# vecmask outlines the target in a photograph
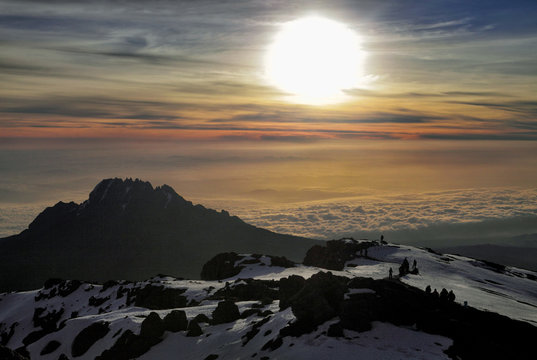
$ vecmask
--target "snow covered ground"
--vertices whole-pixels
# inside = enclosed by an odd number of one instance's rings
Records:
[[[536,272],[506,266],[504,271],[496,271],[485,263],[473,259],[455,255],[441,255],[416,247],[400,245],[387,245],[369,248],[368,258],[360,257],[348,261],[343,271],[332,271],[333,274],[350,277],[370,277],[374,279],[387,278],[391,266],[394,275],[398,274],[398,269],[404,258],[408,259],[411,264],[415,259],[419,270],[419,275],[406,275],[400,279],[404,282],[423,290],[429,285],[440,292],[442,288],[453,291],[456,296],[456,302],[467,304],[478,309],[496,312],[514,319],[525,321],[537,326],[537,283]],[[264,266],[257,264],[248,264],[239,274],[225,280],[230,281],[242,278],[253,278],[267,280],[276,280],[293,275],[297,275],[307,278],[324,269],[302,265],[292,268],[283,268]]]
[[[109,324],[110,331],[90,347],[88,351],[76,359],[93,359],[114,344],[122,333],[128,329],[139,335],[141,322],[154,310],[162,319],[174,309],[153,310],[129,304],[127,295],[118,294],[137,288],[142,288],[149,284],[181,291],[189,306],[178,308],[184,310],[189,321],[199,314],[210,316],[219,302],[208,298],[229,284],[238,284],[238,279],[278,280],[295,274],[307,278],[325,269],[300,265],[289,268],[271,266],[269,257],[263,256],[253,263],[251,257],[245,256],[234,265],[244,267],[238,275],[219,281],[180,280],[170,277],[158,277],[139,283],[120,282],[107,286],[83,283],[67,296],[50,294],[56,287],[25,292],[0,294],[0,333],[4,333],[5,345],[12,349],[23,347],[23,340],[31,333],[39,330],[34,321],[37,308],[43,308],[43,314],[58,314],[58,329],[25,346],[32,359],[57,360],[60,354],[66,354],[70,359],[73,340],[81,330],[96,322],[103,321]],[[164,333],[163,341],[153,347],[139,359],[203,359],[212,354],[219,355],[218,359],[268,358],[273,359],[329,359],[352,358],[381,359],[448,359],[444,351],[452,344],[452,340],[442,336],[428,334],[409,327],[399,327],[388,323],[374,322],[372,330],[359,333],[346,329],[344,337],[328,337],[325,332],[336,319],[326,322],[311,333],[296,337],[284,337],[282,345],[273,351],[261,348],[281,330],[295,318],[290,309],[280,311],[277,300],[259,309],[273,312],[259,329],[259,333],[245,344],[243,337],[263,318],[256,314],[228,323],[216,325],[200,323],[204,335],[188,338],[185,331]],[[530,271],[508,267],[503,268],[472,259],[453,255],[442,255],[409,246],[386,245],[369,248],[368,258],[358,256],[347,262],[343,271],[331,271],[335,275],[355,277],[387,278],[390,266],[396,275],[403,259],[416,260],[420,275],[407,275],[401,278],[404,283],[422,289],[429,285],[439,291],[443,288],[455,292],[456,301],[480,309],[495,312],[537,326],[537,274]],[[45,346],[53,340],[58,341],[60,346],[50,354],[40,355]],[[257,301],[237,301],[240,313],[252,307]],[[351,289],[348,294],[375,293],[368,289]]]
[[[288,309],[277,314],[266,324],[261,327],[260,334],[243,347],[240,338],[247,332],[249,319],[237,321],[233,327],[226,324],[211,327],[211,335],[198,339],[186,337],[182,334],[169,334],[162,343],[158,344],[149,352],[140,358],[140,360],[169,359],[179,356],[183,359],[203,359],[212,354],[219,354],[218,359],[240,359],[261,358],[265,356],[271,359],[296,359],[301,360],[318,359],[322,360],[359,358],[370,359],[449,359],[443,351],[451,345],[452,341],[442,336],[432,335],[385,323],[375,322],[372,331],[360,333],[348,331],[345,338],[333,338],[322,335],[333,321],[325,323],[312,333],[304,335],[299,338],[285,338],[281,347],[271,352],[259,350],[268,340],[290,321],[294,318],[289,308]]]

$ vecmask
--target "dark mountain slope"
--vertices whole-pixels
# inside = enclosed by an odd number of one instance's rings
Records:
[[[111,278],[138,280],[160,273],[197,278],[203,263],[219,252],[229,251],[283,255],[295,260],[301,259],[308,248],[318,241],[274,233],[245,223],[237,217],[231,216],[225,211],[219,212],[192,203],[179,196],[169,185],[153,188],[150,183],[131,179],[123,180],[118,178],[102,180],[89,195],[89,199],[81,204],[60,202],[44,211],[30,224],[28,229],[17,235],[0,239],[0,291],[28,289],[38,287],[48,278],[55,277],[103,281]]]

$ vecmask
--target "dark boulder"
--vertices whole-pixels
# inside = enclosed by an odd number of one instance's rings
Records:
[[[110,297],[99,297],[91,296],[88,300],[88,306],[98,307],[105,303],[106,301],[110,300]]]
[[[44,283],[44,289],[50,289],[55,286],[62,283],[64,281],[63,279],[55,278],[48,278]]]
[[[303,264],[307,266],[314,266],[324,268],[331,270],[342,270],[343,266],[340,264],[342,261],[336,257],[333,257],[328,251],[326,247],[319,245],[315,245],[307,251],[306,256],[304,259]]]
[[[47,312],[45,308],[37,307],[39,308],[35,308],[32,320],[35,327],[41,327],[44,331],[51,332],[57,330],[58,327],[57,324],[64,312],[64,309],[62,308],[59,310],[55,310]]]
[[[31,344],[40,339],[46,335],[56,331],[62,326],[61,323],[58,327],[58,322],[61,318],[64,312],[64,309],[56,310],[47,312],[46,308],[37,307],[39,308],[35,308],[32,320],[35,327],[41,327],[41,329],[32,332],[27,335],[22,341],[24,346]]]
[[[235,263],[239,260],[243,258],[232,251],[227,253],[222,253],[217,255],[204,264],[202,269],[201,276],[201,280],[219,280],[231,277],[239,274],[243,267],[244,266],[235,266]]]
[[[16,349],[15,348],[15,352],[24,358],[26,358],[30,359],[31,357],[29,352],[25,346],[23,346]]]
[[[49,280],[45,281],[43,289],[41,289],[35,299],[37,301],[44,299],[48,299],[52,298],[56,296],[66,297],[71,294],[79,288],[82,284],[82,282],[75,280],[47,279]]]
[[[22,342],[24,346],[27,346],[35,342],[48,334],[52,332],[53,331],[46,331],[42,329],[31,332],[23,338]]]
[[[104,351],[96,360],[126,360],[136,358],[146,353],[153,346],[159,343],[164,330],[163,323],[157,313],[151,313],[142,323],[140,335],[135,335],[130,329],[123,332],[114,345],[109,349]]]
[[[349,300],[343,302],[340,317],[341,320],[340,325],[344,328],[360,332],[371,330],[372,327],[371,322],[375,319],[376,313],[375,300],[375,296],[371,294],[361,294],[358,296],[354,296]]]
[[[115,280],[109,280],[105,282],[104,282],[102,287],[100,291],[101,292],[103,292],[110,288],[114,287],[115,286],[119,285],[119,282]]]
[[[187,335],[185,336],[190,337],[195,337],[199,336],[203,334],[203,332],[197,321],[193,319],[189,322]]]
[[[53,352],[57,350],[61,344],[61,343],[55,340],[51,340],[51,341],[47,343],[40,353],[41,356],[52,353]]]
[[[287,268],[295,267],[296,264],[292,261],[288,260],[286,257],[282,256],[269,256],[269,257],[271,260],[271,266],[275,266]]]
[[[274,281],[259,280],[253,279],[241,279],[239,284],[232,284],[221,289],[220,289],[211,296],[211,299],[227,299],[237,301],[242,301],[259,300],[270,299],[270,303],[274,300],[278,299],[278,283]]]
[[[187,306],[187,298],[181,295],[187,290],[185,289],[167,288],[163,286],[156,286],[149,284],[144,287],[145,288],[135,290],[129,294],[129,302],[131,302],[134,297],[134,305],[153,310],[157,310],[179,308]]]
[[[233,302],[228,300],[219,302],[215,310],[213,311],[212,316],[213,320],[213,324],[219,324],[231,322],[236,320],[240,318],[240,314],[237,305]]]
[[[24,356],[21,354],[6,347],[2,345],[0,345],[0,359],[5,360],[29,360],[29,357]]]
[[[58,285],[58,294],[62,297],[66,297],[76,291],[82,284],[82,282],[77,280],[68,280],[64,281]]]
[[[297,319],[296,323],[305,332],[310,332],[317,326],[334,317],[338,314],[341,308],[345,292],[347,291],[346,283],[348,279],[343,277],[339,277],[329,273],[319,272],[306,281],[302,289],[289,300],[293,313]]]
[[[290,299],[294,296],[301,290],[304,285],[306,281],[303,277],[296,275],[292,275],[287,278],[283,278],[280,280],[279,293],[279,297],[280,301],[279,305],[281,311],[288,307],[291,306]]]
[[[204,314],[200,313],[194,317],[194,319],[198,324],[201,323],[210,323],[211,321],[211,319],[207,316]]]
[[[163,320],[159,316],[156,312],[151,312],[144,320],[141,325],[140,337],[143,337],[153,339],[160,338],[163,334],[165,330],[165,325]]]
[[[358,252],[366,250],[366,254],[369,247],[377,245],[375,242],[359,242],[352,239],[343,239],[341,240],[335,240],[327,241],[325,246],[316,245],[309,249],[303,262],[304,265],[324,268],[330,270],[343,270],[345,262],[355,258]]]
[[[165,316],[163,320],[164,328],[167,331],[176,332],[186,330],[188,326],[188,322],[185,311],[180,310],[173,310]]]
[[[74,339],[72,344],[71,351],[73,357],[77,357],[83,355],[94,343],[108,334],[110,330],[108,323],[104,322],[97,322],[90,325],[81,331]]]

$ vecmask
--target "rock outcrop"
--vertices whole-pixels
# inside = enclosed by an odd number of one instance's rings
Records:
[[[351,239],[329,240],[325,246],[317,245],[314,246],[308,250],[304,259],[303,264],[309,266],[314,266],[326,269],[339,271],[343,269],[346,261],[348,261],[356,257],[360,252],[363,256],[367,256],[367,250],[369,247],[378,245],[377,242],[367,241],[358,241]]]
[[[227,300],[218,303],[217,308],[213,311],[212,316],[213,320],[212,321],[213,324],[219,324],[231,322],[236,320],[240,318],[240,314],[237,306],[234,302]]]
[[[108,323],[104,322],[96,322],[85,328],[75,337],[72,344],[71,351],[73,357],[77,357],[82,355],[97,341],[105,336],[110,331]]]

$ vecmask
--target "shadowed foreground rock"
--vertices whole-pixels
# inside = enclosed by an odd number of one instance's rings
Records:
[[[237,275],[241,271],[243,267],[235,266],[236,262],[242,258],[239,255],[233,252],[227,253],[222,253],[215,256],[206,263],[203,266],[201,273],[201,280],[218,280],[228,278]]]
[[[236,320],[240,318],[239,310],[236,304],[231,301],[228,300],[219,302],[216,308],[212,314],[213,320],[213,324],[219,324],[231,322]]]
[[[330,336],[343,336],[346,329],[360,332],[370,330],[372,321],[386,322],[399,326],[416,326],[418,330],[428,333],[442,335],[454,340],[453,344],[446,352],[451,358],[472,359],[532,359],[533,340],[537,335],[537,328],[527,323],[515,320],[495,313],[482,311],[455,303],[443,301],[421,290],[397,281],[389,280],[374,280],[370,278],[349,278],[335,276],[330,273],[319,273],[304,281],[302,288],[293,294],[288,301],[297,320],[281,330],[278,337],[297,336],[310,332],[327,320],[337,317],[340,321],[329,328]],[[296,287],[302,280],[296,279],[281,279],[282,284],[291,282]],[[357,293],[343,295],[351,289],[360,289]],[[274,346],[280,342],[272,341],[267,347]]]
[[[309,266],[315,266],[330,270],[335,270],[339,271],[343,269],[346,261],[354,259],[361,250],[365,256],[365,252],[369,247],[378,245],[378,243],[374,241],[365,241],[359,242],[352,239],[343,239],[341,240],[335,240],[327,241],[325,246],[319,245],[314,246],[308,250],[304,259],[303,264]]]
[[[0,359],[5,360],[29,360],[29,358],[22,355],[17,352],[10,349],[2,345],[0,345]]]
[[[165,331],[176,332],[186,330],[188,325],[188,322],[185,311],[181,310],[173,310],[163,319],[163,323]]]
[[[151,312],[147,318],[141,323],[140,335],[136,335],[130,330],[125,331],[111,348],[105,351],[95,359],[99,360],[126,360],[138,357],[144,354],[153,346],[159,343],[164,332],[164,323],[160,318],[157,313]]]
[[[147,308],[153,310],[157,310],[179,308],[187,306],[187,298],[181,295],[187,290],[185,289],[166,288],[162,286],[156,286],[149,284],[141,289],[136,289],[132,294],[128,294],[130,298],[134,298],[134,304],[137,306]]]
[[[97,322],[92,324],[84,329],[77,335],[73,341],[72,346],[71,352],[73,357],[77,357],[82,355],[98,340],[104,337],[110,331],[108,323],[104,322]]]
[[[196,320],[191,320],[189,323],[188,328],[187,337],[195,337],[199,336],[203,334],[203,332],[201,328]]]

